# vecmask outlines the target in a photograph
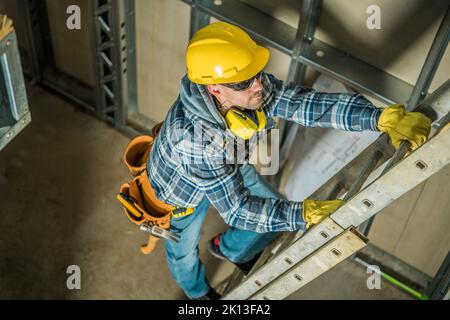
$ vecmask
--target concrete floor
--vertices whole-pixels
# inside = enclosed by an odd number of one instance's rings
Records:
[[[0,198],[1,202],[0,231],[0,298],[63,299],[186,299],[170,275],[164,256],[164,246],[162,241],[153,254],[144,257],[139,251],[139,246],[147,237],[126,219],[115,197],[120,185],[130,177],[121,160],[122,152],[129,139],[100,121],[80,111],[75,107],[38,87],[28,86],[28,95],[32,116],[32,123],[4,149],[0,153]],[[366,286],[367,275],[363,268],[351,261],[345,261],[292,296],[288,299],[408,299],[407,294],[383,281],[380,290],[369,290]],[[205,252],[205,242],[214,235],[227,228],[215,209],[210,209],[203,228],[200,252],[212,285],[216,285],[223,277],[232,272],[232,264],[214,259]],[[81,290],[68,290],[66,286],[67,277],[66,270],[69,265],[78,265],[81,269]]]

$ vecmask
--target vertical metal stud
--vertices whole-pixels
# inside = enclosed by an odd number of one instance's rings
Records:
[[[123,102],[125,110],[124,114],[124,118],[128,118],[128,114],[137,112],[137,73],[136,40],[136,28],[135,21],[136,17],[135,12],[135,0],[126,0],[124,5],[125,19],[125,29],[126,55],[122,57],[121,64],[122,62],[125,71],[122,78],[123,93]]]
[[[32,83],[37,83],[41,82],[42,78],[42,71],[40,61],[40,48],[42,48],[42,45],[40,42],[42,38],[40,33],[39,14],[38,7],[39,5],[37,0],[21,0],[19,3],[20,8],[21,8],[24,15],[26,37],[27,41],[27,50],[28,62],[30,66],[31,70]],[[41,46],[37,45],[41,44]]]
[[[442,299],[443,300],[450,300],[450,252],[449,252],[440,267],[437,273],[429,287],[427,292],[429,297],[434,300]]]
[[[94,35],[92,40],[95,81],[94,89],[96,102],[95,111],[99,117],[119,128],[125,127],[126,121],[126,111],[123,104],[122,97],[122,76],[124,69],[122,63],[122,56],[126,57],[126,42],[122,41],[122,37],[126,32],[126,19],[122,5],[126,3],[116,0],[95,0],[90,2],[93,21],[93,25]]]
[[[190,37],[188,38],[192,38],[196,31],[206,26],[210,23],[210,16],[207,14],[199,10],[196,5],[197,1],[193,0],[191,5],[190,24]]]
[[[298,61],[298,58],[301,54],[313,40],[319,17],[322,4],[322,0],[305,0],[302,4],[302,8],[300,20],[296,36],[296,41],[293,50],[288,75],[287,82],[293,82],[299,84],[303,84],[306,71],[306,66]],[[273,185],[278,188],[280,183],[281,177],[292,145],[299,128],[299,125],[295,123],[285,121],[280,119],[280,135],[281,139],[280,144],[280,158],[279,162],[280,168],[279,172],[273,178]]]
[[[450,7],[447,7],[447,10],[445,14],[431,46],[412,93],[407,105],[407,110],[411,111],[424,99],[427,94],[429,88],[442,58],[448,45],[450,34]]]

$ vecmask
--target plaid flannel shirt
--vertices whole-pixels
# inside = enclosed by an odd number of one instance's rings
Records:
[[[230,153],[225,151],[227,142],[232,135],[226,128],[225,120],[216,118],[205,118],[203,112],[192,112],[183,94],[188,91],[182,89],[180,95],[170,110],[158,136],[155,141],[148,161],[148,176],[159,199],[179,207],[196,207],[205,195],[215,207],[228,225],[257,232],[292,231],[306,228],[302,215],[302,203],[280,199],[261,198],[250,194],[248,189],[244,188],[243,179],[239,169],[241,164],[229,163]],[[286,84],[265,72],[262,77],[263,89],[263,101],[262,106],[267,118],[267,131],[276,126],[273,117],[279,117],[306,126],[326,127],[350,131],[377,130],[377,124],[381,111],[359,94],[339,93],[322,93],[292,83]],[[201,96],[201,99],[194,100],[194,104],[201,104],[205,114],[216,107],[204,86],[194,84],[184,77],[181,82],[181,89],[189,88],[188,92],[194,96]]]

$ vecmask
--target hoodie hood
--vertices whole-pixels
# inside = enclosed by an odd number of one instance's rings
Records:
[[[204,85],[199,85],[190,81],[185,75],[180,82],[180,99],[185,108],[184,109],[186,117],[193,121],[196,118],[200,118],[225,130],[227,128],[225,120],[218,110],[214,101]]]

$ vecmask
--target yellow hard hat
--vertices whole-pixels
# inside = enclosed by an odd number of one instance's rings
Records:
[[[193,82],[206,85],[211,84],[231,83],[243,81],[249,79],[254,76],[264,68],[268,61],[270,55],[268,49],[256,44],[246,32],[240,28],[231,24],[223,22],[215,22],[197,31],[189,43],[186,52],[187,77]]]

